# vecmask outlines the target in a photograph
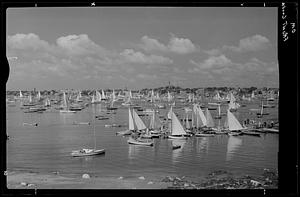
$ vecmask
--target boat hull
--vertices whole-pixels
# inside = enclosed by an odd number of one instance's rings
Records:
[[[149,142],[138,141],[133,139],[129,139],[127,142],[130,144],[137,145],[149,146],[153,146],[153,141]]]
[[[100,149],[98,150],[94,150],[90,152],[81,152],[80,150],[74,151],[70,154],[74,157],[80,157],[91,156],[96,155],[105,154],[105,149]]]
[[[171,139],[179,139],[186,140],[187,138],[188,137],[180,136],[169,135],[168,138]]]
[[[211,137],[215,136],[215,134],[211,134],[201,133],[196,133],[195,136],[198,137]]]

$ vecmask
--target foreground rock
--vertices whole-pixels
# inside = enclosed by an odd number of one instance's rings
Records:
[[[184,177],[174,177],[168,176],[163,179],[162,182],[167,182],[173,184],[167,189],[274,189],[278,188],[278,175],[277,171],[272,171],[268,169],[264,169],[262,176],[254,177],[248,176],[248,175],[240,177],[234,177],[232,174],[225,171],[216,171],[209,173],[207,177],[203,180],[198,182],[188,180]]]

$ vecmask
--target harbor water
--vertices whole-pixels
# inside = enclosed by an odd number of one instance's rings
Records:
[[[245,135],[241,136],[216,135],[212,137],[191,137],[186,140],[173,140],[161,138],[154,139],[154,146],[150,147],[131,145],[127,143],[128,137],[117,136],[115,132],[127,129],[129,127],[105,127],[105,125],[115,123],[128,126],[128,108],[124,107],[118,109],[116,114],[110,114],[108,120],[99,120],[94,118],[102,108],[101,104],[89,106],[81,111],[75,113],[67,114],[56,112],[30,113],[24,113],[17,102],[16,106],[7,107],[7,134],[11,137],[7,142],[7,169],[34,172],[58,172],[65,175],[76,176],[88,173],[97,176],[134,176],[150,174],[169,175],[198,176],[205,175],[214,170],[225,170],[235,174],[246,175],[260,175],[264,168],[277,169],[278,161],[278,134],[263,134],[259,137]],[[73,157],[69,154],[74,150],[94,147],[94,127],[95,129],[96,145],[97,149],[106,149],[105,155],[78,158]],[[241,122],[245,119],[255,115],[251,114],[250,108],[259,108],[257,104],[250,104],[245,107],[241,107],[235,115]],[[278,118],[278,113],[277,109],[268,109],[270,114],[269,120]],[[182,120],[185,116],[184,109],[174,109]],[[215,124],[224,124],[225,115],[221,120],[214,119]],[[169,108],[160,110],[159,115],[165,116]],[[74,122],[90,122],[90,125],[75,125]],[[173,150],[172,143],[180,144],[181,148]],[[25,125],[22,123],[34,123],[38,123],[37,127]],[[212,116],[216,115],[218,110],[211,110]],[[148,124],[149,120],[146,116],[141,118]]]

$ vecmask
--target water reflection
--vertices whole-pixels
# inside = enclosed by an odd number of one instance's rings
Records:
[[[197,147],[197,152],[199,153],[205,151],[207,153],[208,153],[209,145],[208,140],[209,142],[209,138],[205,137],[196,137]]]
[[[242,143],[242,139],[237,137],[231,136],[228,139],[227,150],[226,157],[226,161],[227,161],[231,160],[234,154],[241,145]]]
[[[135,159],[139,157],[139,153],[141,152],[142,147],[138,145],[133,145],[129,144],[128,147],[128,158],[131,160]]]
[[[182,150],[183,150],[185,143],[186,145],[186,140],[175,140],[177,139],[171,141],[173,147],[174,146],[180,146],[180,148],[172,150],[172,162],[175,163],[179,161],[182,154]]]

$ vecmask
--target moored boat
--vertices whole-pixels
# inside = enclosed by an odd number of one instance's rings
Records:
[[[71,155],[74,157],[90,156],[96,155],[105,154],[105,149],[97,149],[99,150],[94,149],[90,149],[82,148],[84,149],[72,151]]]
[[[139,145],[148,146],[153,146],[153,140],[146,139],[136,138],[137,139],[130,137],[129,138],[127,141],[129,144]]]

